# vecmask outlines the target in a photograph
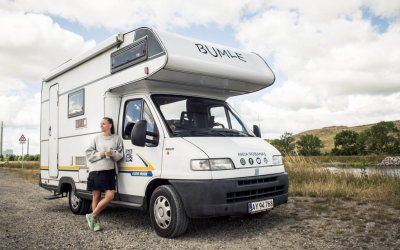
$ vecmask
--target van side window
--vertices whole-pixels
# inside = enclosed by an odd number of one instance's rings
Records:
[[[143,120],[146,120],[147,122],[147,131],[150,132],[158,133],[158,129],[153,116],[152,115],[150,110],[146,102],[144,102],[143,109]],[[146,138],[152,140],[154,139],[153,136],[146,135]],[[146,146],[154,146],[154,145],[150,143],[146,143]]]
[[[84,89],[81,89],[68,95],[68,118],[79,116],[84,114]]]
[[[123,139],[130,139],[132,130],[136,122],[140,120],[141,109],[142,105],[142,100],[140,99],[136,99],[138,100],[131,100],[125,103],[125,107],[123,133]]]

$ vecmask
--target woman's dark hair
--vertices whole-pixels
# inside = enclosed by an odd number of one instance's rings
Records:
[[[105,119],[109,122],[108,123],[112,125],[111,129],[110,130],[111,134],[115,134],[114,123],[113,124],[113,119],[108,117],[104,117],[103,119]]]

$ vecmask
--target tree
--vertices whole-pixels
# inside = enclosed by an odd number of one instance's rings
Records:
[[[324,146],[321,140],[316,136],[310,135],[312,134],[308,134],[300,137],[300,140],[296,142],[299,153],[301,155],[307,156],[312,155],[312,156],[319,155],[321,154],[320,149],[324,147]]]
[[[9,161],[14,161],[15,157],[14,155],[10,155],[8,158]]]
[[[37,154],[36,156],[35,154],[34,161],[40,161],[40,154]]]
[[[293,133],[290,133],[286,132],[280,136],[280,139],[267,140],[269,143],[278,149],[282,155],[290,155],[293,153],[295,146],[295,142],[294,144],[295,139],[292,136]]]
[[[296,140],[292,137],[293,133],[291,133],[285,132],[284,134],[280,136],[280,142],[282,150],[280,152],[285,155],[289,155],[293,154],[293,152],[295,148],[295,144],[294,141]]]
[[[370,144],[368,140],[370,138],[371,134],[370,130],[368,129],[359,134],[356,144],[356,149],[358,154],[362,155],[366,155],[368,153],[368,149],[370,146]]]
[[[388,122],[382,121],[377,124],[373,125],[370,129],[370,137],[368,138],[369,146],[368,150],[375,153],[380,154],[390,154],[399,152],[400,140],[400,134],[399,130],[393,122]]]
[[[336,148],[332,149],[332,154],[337,155],[356,155],[357,153],[357,148],[356,146],[359,135],[357,132],[350,130],[344,130],[334,136],[334,141],[335,147]]]
[[[4,157],[1,153],[0,156],[0,161],[4,161]]]
[[[25,154],[23,158],[24,161],[29,161],[30,154],[29,156],[29,154]]]

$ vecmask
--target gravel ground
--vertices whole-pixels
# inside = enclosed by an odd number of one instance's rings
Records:
[[[148,213],[114,206],[109,206],[102,214],[102,232],[93,232],[89,230],[84,216],[75,215],[70,212],[66,198],[47,201],[42,198],[51,193],[30,182],[7,175],[0,170],[0,249],[164,249],[400,249],[400,208],[396,208],[353,201],[345,201],[329,202],[325,200],[309,198],[290,198],[289,204],[280,206],[264,217],[249,216],[235,216],[227,218],[191,220],[187,231],[183,236],[173,239],[165,239],[157,236],[151,226]]]

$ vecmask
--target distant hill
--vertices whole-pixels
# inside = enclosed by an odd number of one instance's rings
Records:
[[[320,129],[316,129],[305,131],[295,135],[292,136],[295,140],[295,141],[299,140],[300,136],[308,134],[311,134],[318,137],[322,141],[325,146],[325,147],[321,149],[321,153],[325,153],[326,152],[330,153],[331,151],[334,147],[334,138],[336,134],[344,130],[352,130],[358,133],[360,133],[365,130],[371,127],[376,124],[367,124],[369,125],[364,125],[351,127],[343,126],[337,126],[325,127]],[[396,120],[398,121],[393,121],[400,130],[400,120]]]

